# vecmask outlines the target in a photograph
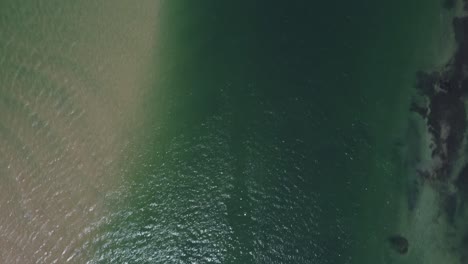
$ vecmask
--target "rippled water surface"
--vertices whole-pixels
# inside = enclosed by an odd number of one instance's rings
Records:
[[[2,263],[85,263],[91,239],[96,229],[105,218],[108,211],[107,196],[119,183],[127,158],[125,152],[130,144],[136,144],[135,136],[144,119],[140,117],[142,99],[151,79],[147,74],[152,66],[155,28],[157,17],[157,3],[151,1],[141,2],[137,5],[124,1],[114,2],[92,1],[76,3],[59,1],[2,1],[0,9],[0,66],[0,106],[1,110],[0,132],[1,170],[0,258]]]
[[[405,139],[409,105],[415,71],[434,57],[434,46],[445,44],[437,34],[448,22],[439,2],[403,1],[313,2],[301,1],[159,1],[155,0],[77,1],[0,1],[0,263],[303,263],[331,264],[346,263],[402,263],[402,259],[389,249],[386,238],[398,231],[399,211],[407,164],[400,151]]]

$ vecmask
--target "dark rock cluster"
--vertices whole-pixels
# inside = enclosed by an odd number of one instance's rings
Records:
[[[465,105],[468,98],[468,16],[454,18],[453,25],[457,47],[454,55],[441,71],[425,72],[418,72],[416,86],[418,93],[411,106],[411,110],[425,120],[427,131],[432,136],[431,154],[434,166],[419,172],[420,181],[431,184],[440,195],[442,211],[448,222],[457,230],[456,218],[462,214],[462,208],[468,205],[466,201],[468,197],[468,162],[463,158],[468,148],[465,145],[467,125],[467,115]],[[407,252],[408,242],[403,236],[393,236],[389,238],[392,248],[402,255]],[[468,249],[468,233],[465,240],[461,241],[460,248],[463,252]],[[468,10],[468,0],[463,0],[464,9]],[[447,1],[447,6],[451,6],[453,1]],[[457,167],[456,164],[462,164],[462,168]],[[459,230],[466,230],[465,226]]]
[[[398,253],[403,255],[407,253],[409,249],[409,244],[408,240],[404,237],[400,235],[393,235],[395,236],[390,236],[388,239],[389,242],[391,247]]]
[[[416,86],[420,97],[426,98],[424,104],[414,101],[410,109],[426,120],[427,128],[433,139],[432,155],[433,160],[439,161],[439,165],[434,167],[432,171],[421,173],[434,182],[445,183],[450,180],[450,177],[454,171],[454,164],[459,160],[461,149],[467,126],[466,121],[465,98],[468,93],[468,17],[454,18],[453,24],[458,47],[453,57],[445,67],[443,71],[425,72],[419,72],[417,75],[417,82]],[[464,179],[456,182],[456,184],[463,185]],[[466,187],[460,186],[460,190],[466,189]],[[459,177],[461,179],[464,177],[462,172]]]

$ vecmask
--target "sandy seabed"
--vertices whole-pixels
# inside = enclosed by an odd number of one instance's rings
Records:
[[[411,151],[416,153],[408,161],[409,188],[407,194],[402,202],[399,229],[408,239],[410,246],[408,254],[396,258],[389,263],[433,263],[462,264],[468,262],[468,214],[466,185],[467,173],[467,116],[466,107],[468,91],[466,69],[467,62],[468,20],[468,1],[454,1],[456,7],[451,18],[451,28],[445,29],[453,33],[453,41],[456,45],[452,55],[441,65],[428,71],[420,71],[417,76],[417,93],[414,98],[411,108],[413,115],[412,122],[415,135],[407,140],[416,147]]]
[[[151,90],[157,46],[158,16],[160,5],[158,1],[144,0],[138,1],[119,0],[115,1],[2,1],[0,10],[0,151],[0,263],[86,263],[89,239],[106,217],[106,195],[118,186],[127,169],[124,161],[128,158],[126,152],[138,139],[138,130],[145,122],[140,104]]]

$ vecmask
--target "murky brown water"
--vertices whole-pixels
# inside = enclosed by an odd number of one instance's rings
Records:
[[[105,218],[105,196],[115,188],[123,174],[127,148],[136,142],[138,129],[144,122],[139,107],[152,82],[151,73],[155,57],[159,2],[148,0],[137,1],[120,0],[116,1],[2,1],[0,11],[0,141],[0,263],[84,263],[87,249],[87,239]]]

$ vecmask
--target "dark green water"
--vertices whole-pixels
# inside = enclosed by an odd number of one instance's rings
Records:
[[[159,64],[162,77],[156,85],[164,90],[148,100],[148,115],[154,115],[154,125],[148,135],[148,142],[141,159],[135,163],[136,172],[123,203],[116,202],[116,212],[111,218],[106,235],[97,240],[97,258],[103,263],[389,263],[392,252],[387,251],[386,237],[395,232],[404,171],[396,146],[405,136],[410,96],[416,70],[431,61],[433,42],[439,28],[440,2],[436,1],[361,1],[202,1],[173,1],[164,4],[163,46]]]

